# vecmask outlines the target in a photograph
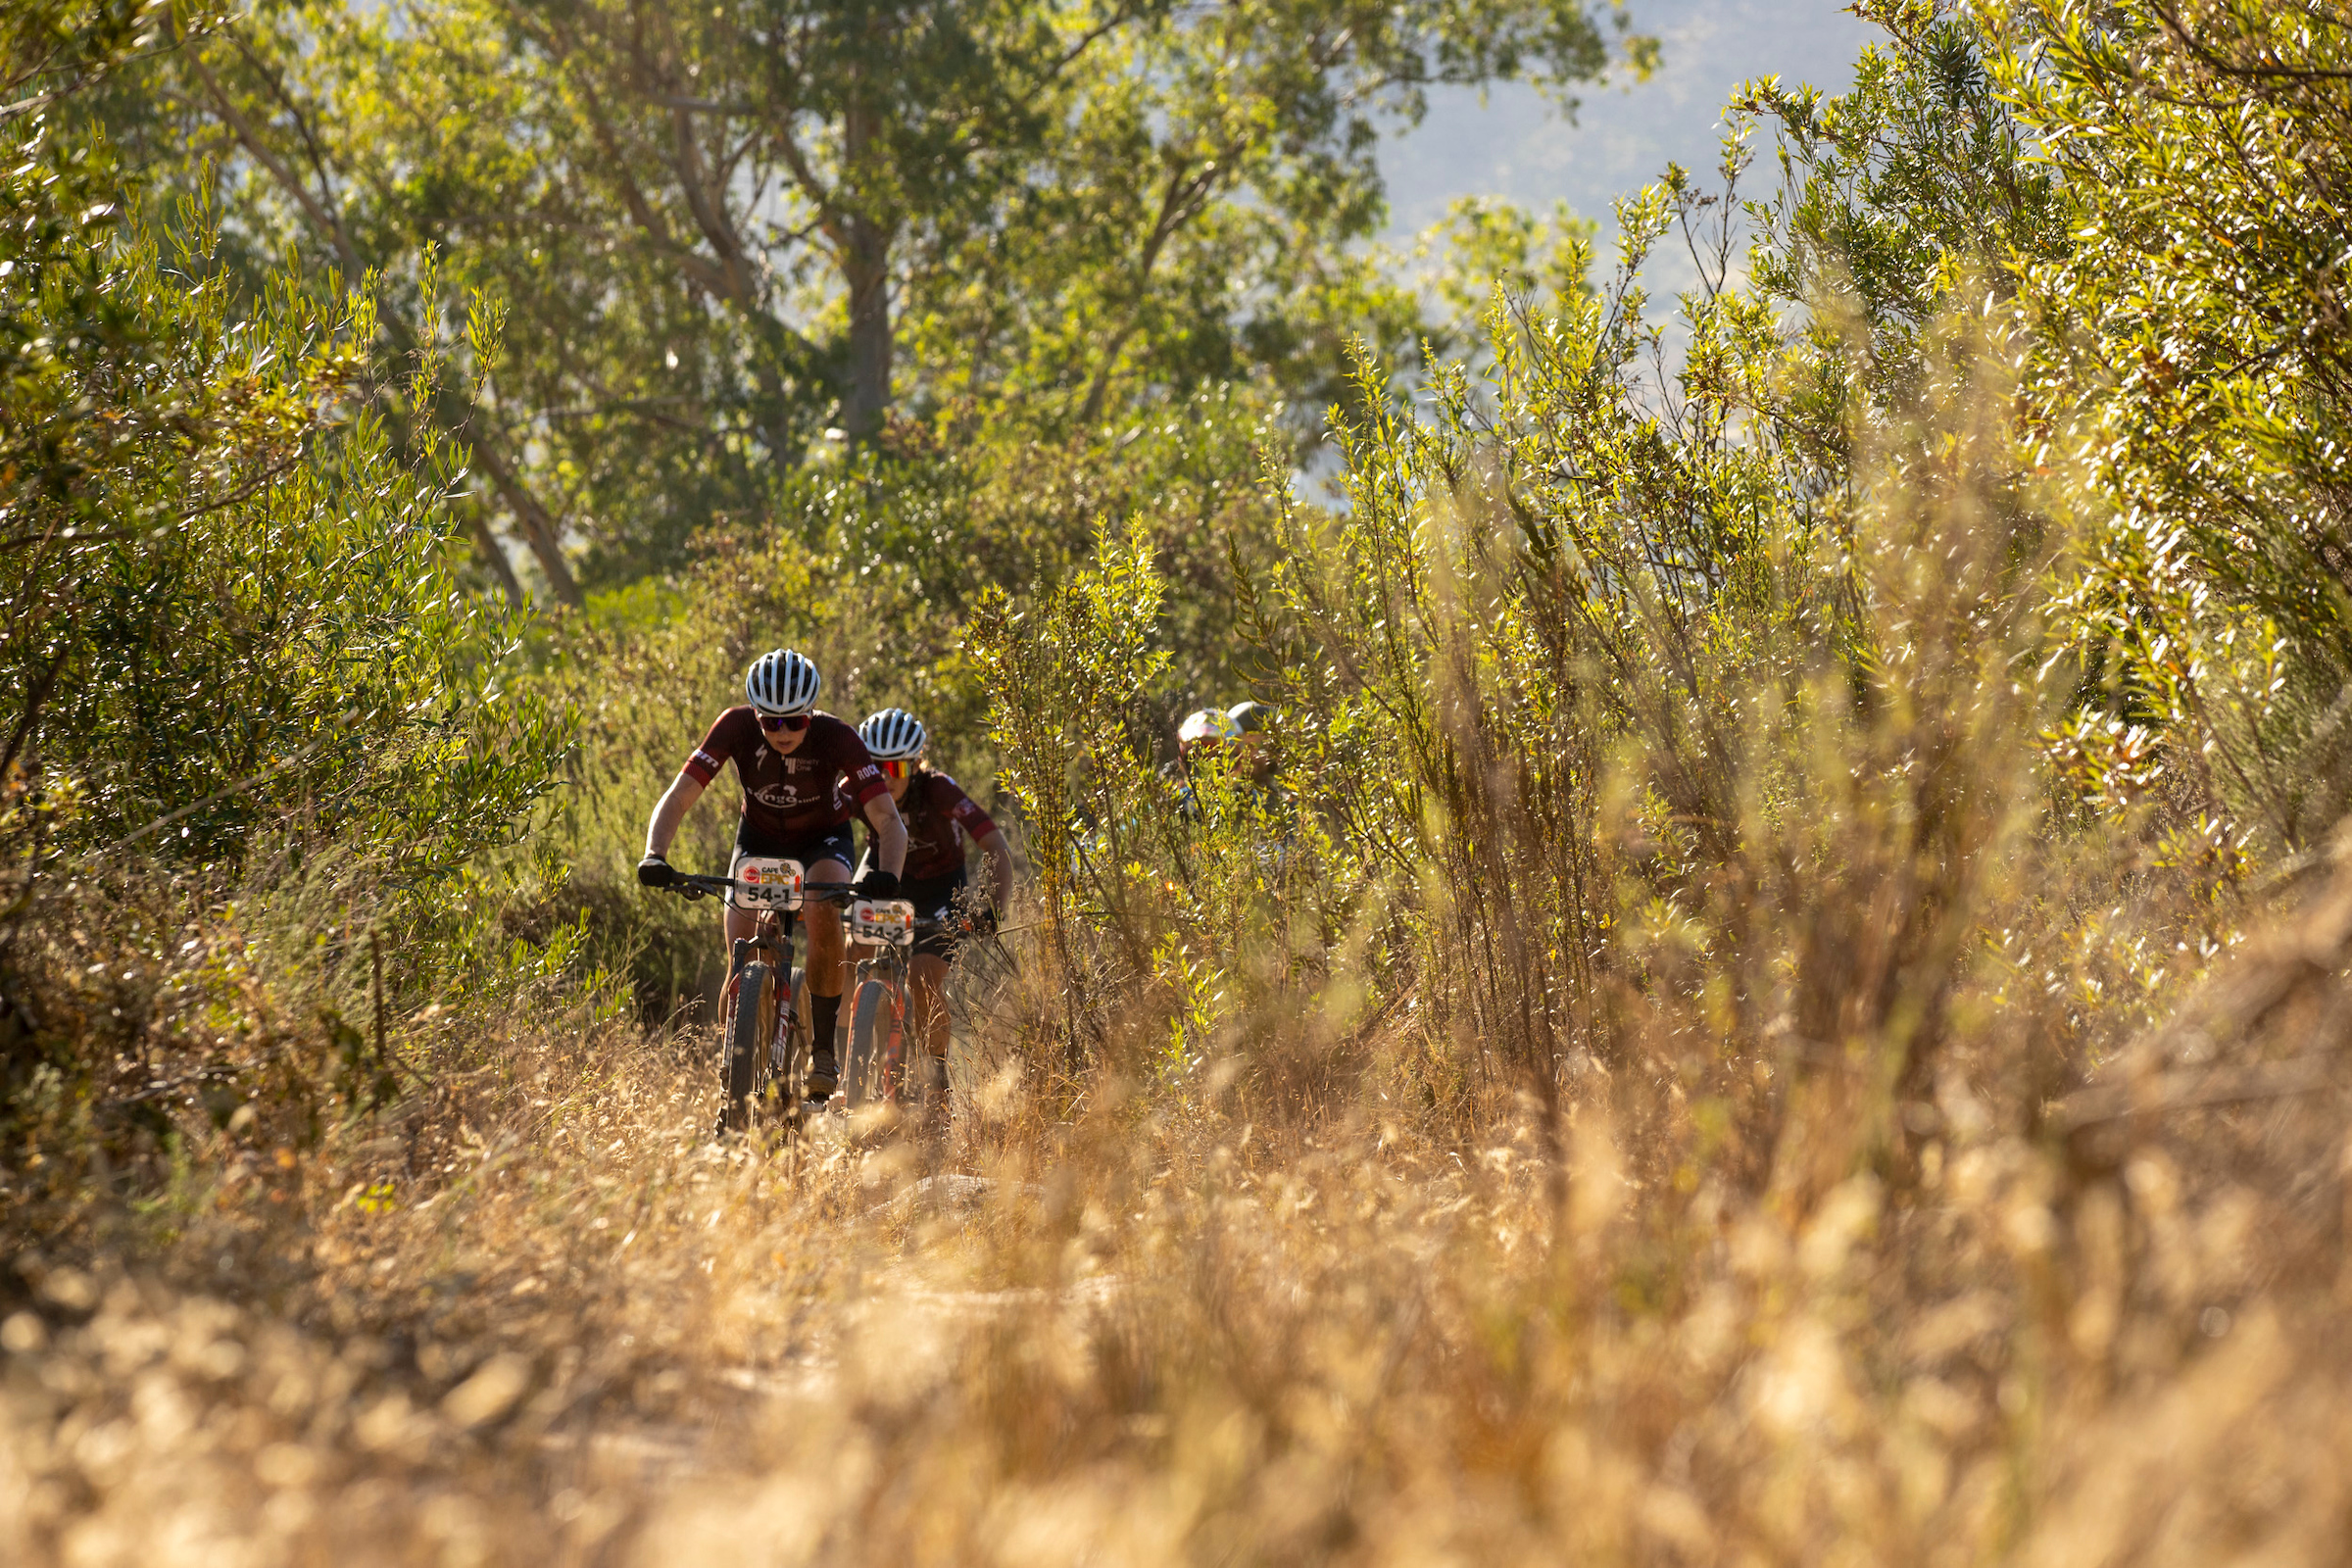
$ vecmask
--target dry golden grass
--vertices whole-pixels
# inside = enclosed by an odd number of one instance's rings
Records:
[[[1619,1135],[1599,1095],[1572,1102],[1555,1131],[1532,1102],[1465,1146],[1364,1099],[1255,1126],[1248,1073],[1193,1096],[1098,1084],[1072,1114],[1050,1113],[1051,1080],[1007,1070],[974,1083],[954,1141],[833,1140],[766,1159],[703,1139],[710,1090],[688,1044],[577,1018],[410,1042],[438,1087],[318,1153],[230,1164],[167,1229],[15,1261],[0,1442],[0,1556],[13,1563],[829,1562],[945,1563],[2337,1561],[2347,1535],[2352,1428],[2342,1341],[2352,869],[2336,869],[2084,1091],[2013,1116],[1947,1074],[1915,1181],[1852,1174],[1814,1200],[1708,1176],[1677,1192],[1677,1151]]]

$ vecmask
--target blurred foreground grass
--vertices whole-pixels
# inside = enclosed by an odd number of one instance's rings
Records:
[[[1692,1168],[1612,1126],[1597,1098],[1568,1112],[1556,1180],[1536,1106],[1460,1151],[1368,1093],[1350,1108],[1253,1125],[1239,1088],[1129,1098],[1110,1080],[1073,1114],[1041,1114],[1018,1072],[981,1073],[953,1140],[906,1143],[881,1129],[769,1158],[709,1143],[697,1040],[565,1016],[462,1039],[416,1027],[417,1059],[471,1062],[348,1140],[237,1161],[73,1256],[19,1253],[5,1276],[0,1556],[18,1563],[996,1562],[2320,1562],[2341,1558],[2352,1449],[2343,1345],[2352,868],[2318,873],[2167,1022],[2114,1054],[2086,1087],[2007,1127],[1953,1075],[1908,1112],[1930,1150],[1910,1186],[1855,1175],[1807,1206],[1727,1180],[1737,1150]]]

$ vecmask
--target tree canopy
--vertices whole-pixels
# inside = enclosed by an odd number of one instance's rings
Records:
[[[443,401],[434,416],[467,439],[490,505],[527,545],[557,598],[577,601],[576,570],[608,583],[667,563],[696,528],[763,513],[769,486],[835,441],[872,444],[899,422],[974,410],[1053,440],[1221,384],[1251,384],[1269,401],[1316,400],[1339,383],[1340,345],[1383,288],[1358,254],[1385,214],[1375,151],[1383,126],[1413,122],[1431,85],[1529,78],[1564,92],[1609,65],[1607,20],[1569,0],[1370,7],[1348,0],[1241,0],[1229,5],[957,0],[912,5],[759,0],[684,9],[609,0],[270,1],[237,18],[194,24],[116,122],[153,167],[209,187],[259,267],[291,251],[349,279],[381,274],[388,342],[400,352],[420,333],[413,271],[426,253],[505,312],[504,358],[482,375],[479,402]],[[1634,38],[1623,58],[1645,70],[1650,46]]]

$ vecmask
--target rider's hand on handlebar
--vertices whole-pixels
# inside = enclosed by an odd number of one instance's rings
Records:
[[[868,870],[858,883],[855,890],[858,897],[867,900],[891,900],[900,897],[900,880],[897,874],[878,868]]]
[[[641,859],[637,868],[638,881],[645,887],[658,889],[670,886],[677,880],[678,874],[662,856],[650,854]]]

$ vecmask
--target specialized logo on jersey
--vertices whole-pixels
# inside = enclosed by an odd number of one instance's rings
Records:
[[[752,798],[770,808],[785,810],[814,805],[828,796],[839,805],[839,789],[804,789],[795,779],[797,775],[833,771],[831,762],[799,754],[779,754],[762,742],[755,756],[752,771],[758,773],[780,772],[786,776],[783,782],[764,784],[748,792]]]

